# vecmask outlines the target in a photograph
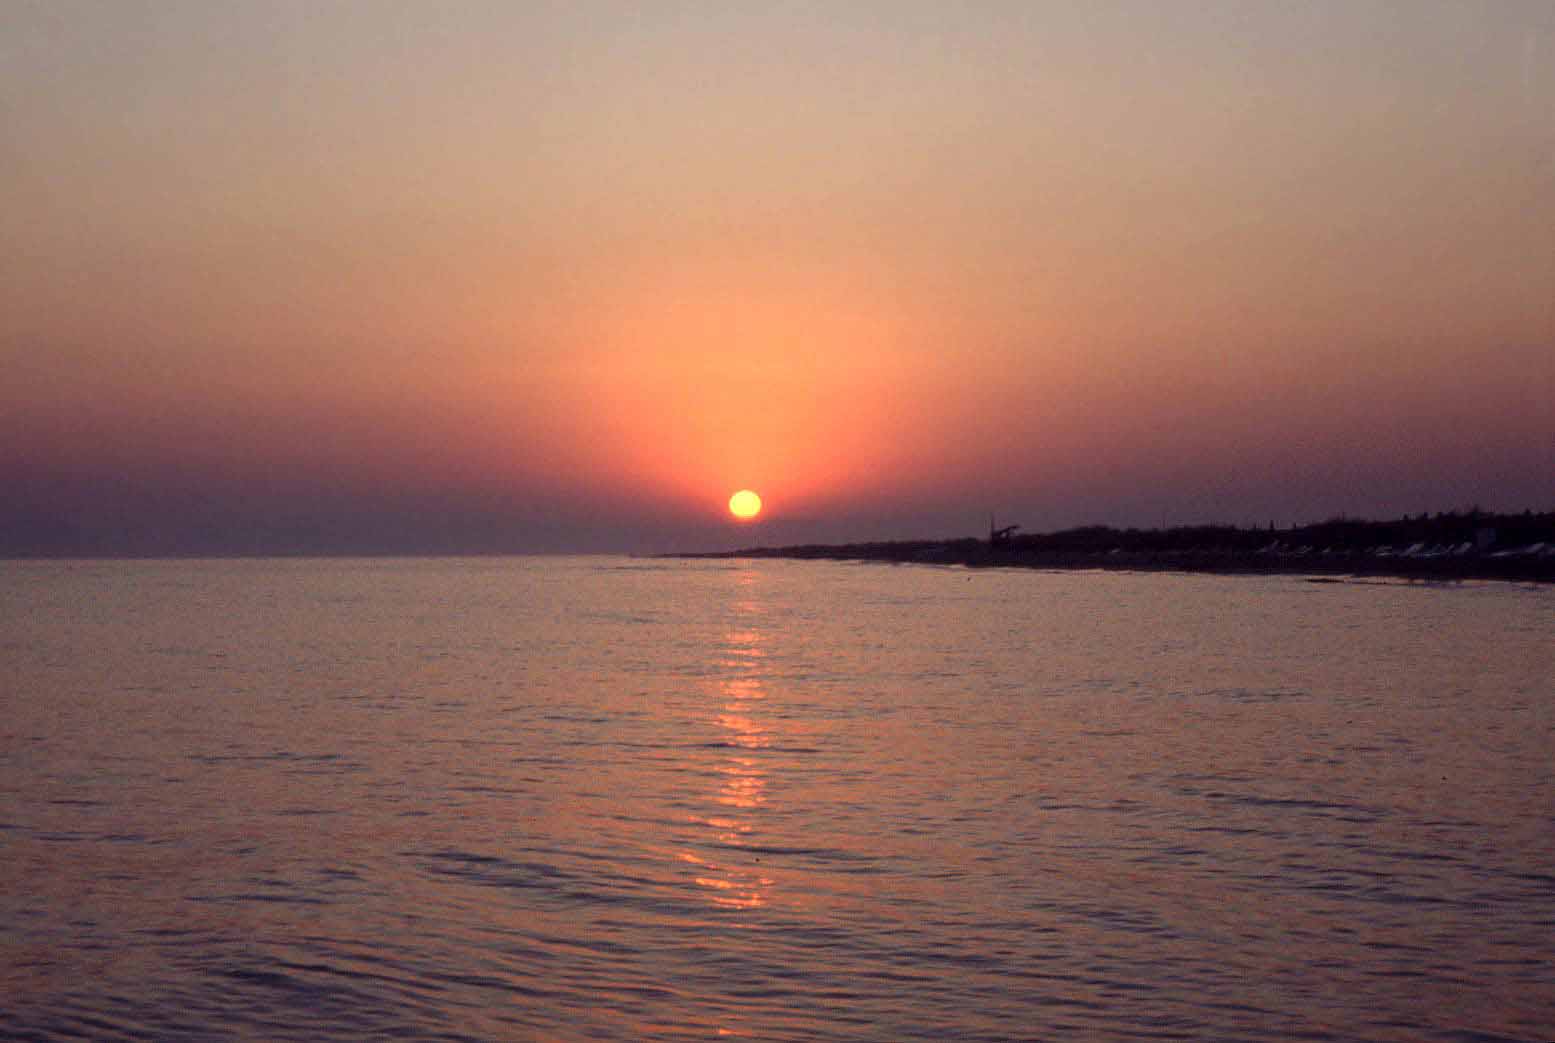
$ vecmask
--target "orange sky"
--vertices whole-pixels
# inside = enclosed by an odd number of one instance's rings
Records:
[[[1464,507],[1555,507],[1555,9],[1547,3],[1095,3],[630,4],[22,2],[0,9],[0,240],[0,472],[14,493],[0,511],[0,540],[18,546],[64,528],[107,546],[281,549],[304,528],[335,549],[676,549],[746,539],[722,514],[734,488],[762,492],[766,541],[971,534],[994,512],[1037,530],[1091,522],[1295,521]]]

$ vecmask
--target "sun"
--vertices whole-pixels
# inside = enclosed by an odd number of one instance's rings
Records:
[[[730,513],[737,519],[747,521],[756,518],[762,509],[762,502],[758,494],[750,490],[740,490],[731,496],[728,505]]]

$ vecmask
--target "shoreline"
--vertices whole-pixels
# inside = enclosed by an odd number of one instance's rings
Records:
[[[1475,555],[1418,557],[1384,556],[1362,553],[1279,553],[1209,549],[1072,551],[1028,549],[992,546],[981,540],[956,540],[745,548],[731,551],[672,554],[664,557],[695,559],[758,558],[808,560],[863,561],[890,564],[958,565],[970,568],[1021,568],[1062,571],[1180,572],[1225,575],[1293,575],[1339,582],[1346,577],[1436,581],[1488,580],[1538,584],[1555,583],[1555,557]]]

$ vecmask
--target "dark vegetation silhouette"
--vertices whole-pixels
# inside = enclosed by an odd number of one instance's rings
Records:
[[[957,564],[965,566],[1193,571],[1233,573],[1277,573],[1379,575],[1423,579],[1481,578],[1555,582],[1555,512],[1499,514],[1474,509],[1373,521],[1339,517],[1289,528],[1204,525],[1146,529],[1091,525],[1047,533],[1016,534],[1019,526],[991,527],[988,540],[972,538],[753,548],[688,557],[765,557]]]

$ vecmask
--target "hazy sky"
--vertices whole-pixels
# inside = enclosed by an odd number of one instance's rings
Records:
[[[659,550],[750,542],[726,520],[728,493],[750,486],[768,502],[762,541],[973,534],[992,512],[1036,530],[1087,523],[1288,522],[1468,507],[1555,508],[1555,5],[1545,0],[1338,2],[700,3],[0,1],[0,544],[142,550]]]

